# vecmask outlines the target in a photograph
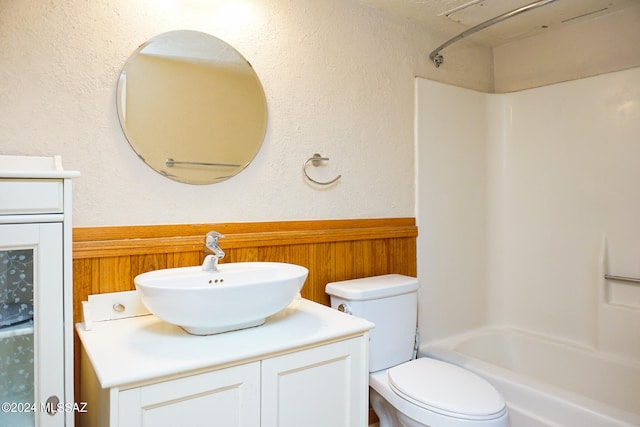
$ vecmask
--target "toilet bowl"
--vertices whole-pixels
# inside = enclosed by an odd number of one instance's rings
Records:
[[[330,295],[332,307],[373,322],[376,326],[370,333],[370,402],[380,421],[380,427],[509,427],[509,417],[504,399],[492,385],[479,376],[456,365],[430,358],[413,358],[417,312],[417,295],[418,283],[416,278],[394,274],[330,283],[326,287],[326,292]]]
[[[382,421],[383,416],[394,420],[388,426],[420,427],[424,426],[445,427],[479,426],[490,427],[501,427],[508,426],[508,412],[503,398],[489,383],[473,373],[451,364],[428,358],[419,358],[388,369],[370,374],[370,394],[371,404],[381,420],[381,427],[386,426]]]

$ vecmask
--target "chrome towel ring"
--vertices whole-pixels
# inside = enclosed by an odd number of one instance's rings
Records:
[[[323,161],[327,161],[330,159],[324,156],[323,158],[320,154],[316,153],[314,155],[306,160],[303,165],[303,172],[306,178],[310,181],[316,184],[325,186],[330,185],[336,182],[343,176],[339,175],[333,179],[329,181],[325,182],[318,181],[310,177],[307,171],[307,167],[310,162],[312,166],[319,166]]]

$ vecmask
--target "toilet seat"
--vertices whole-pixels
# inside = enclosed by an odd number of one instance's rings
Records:
[[[447,416],[472,420],[479,420],[492,419],[503,415],[506,410],[506,405],[504,400],[494,387],[481,377],[456,365],[429,358],[419,358],[394,367],[388,370],[388,381],[391,388],[397,395],[410,402],[425,409]]]

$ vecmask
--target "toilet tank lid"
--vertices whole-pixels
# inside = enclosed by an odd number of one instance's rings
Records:
[[[326,284],[325,292],[330,295],[346,299],[351,301],[376,299],[408,293],[416,291],[419,287],[417,278],[413,277],[396,274],[386,274],[388,275],[375,276],[336,282]]]

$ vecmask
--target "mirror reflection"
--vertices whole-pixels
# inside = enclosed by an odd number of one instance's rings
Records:
[[[158,35],[139,47],[127,61],[121,73],[117,91],[117,106],[120,123],[131,146],[145,163],[161,174],[176,181],[193,184],[208,184],[223,181],[242,171],[256,155],[262,143],[267,126],[267,109],[265,95],[259,79],[248,61],[232,47],[223,41],[205,33],[181,30]]]

